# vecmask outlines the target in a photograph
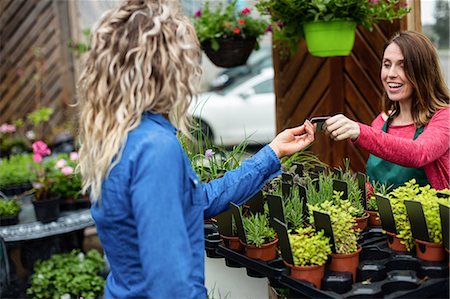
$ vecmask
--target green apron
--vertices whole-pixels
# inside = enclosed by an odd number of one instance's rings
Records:
[[[402,185],[406,182],[414,178],[419,185],[424,186],[430,184],[423,168],[416,168],[404,167],[384,160],[374,155],[370,154],[366,166],[366,173],[370,180],[388,185],[394,185],[392,190]],[[416,129],[413,141],[424,131],[424,127]],[[391,120],[389,119],[385,121],[382,130],[383,132],[387,132],[388,124]]]

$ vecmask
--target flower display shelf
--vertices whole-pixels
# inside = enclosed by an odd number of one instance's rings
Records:
[[[280,287],[289,288],[292,296],[319,298],[435,298],[448,298],[449,272],[448,259],[444,262],[428,262],[417,258],[412,254],[397,253],[388,248],[386,235],[381,233],[381,228],[364,230],[358,242],[363,248],[360,255],[360,260],[357,271],[356,283],[353,283],[350,273],[339,273],[326,270],[321,289],[317,289],[310,283],[289,277],[289,270],[284,264],[281,258],[266,262],[255,260],[247,257],[242,253],[227,248],[220,243],[212,241],[218,237],[209,231],[209,235],[205,235],[208,246],[207,252],[211,251],[236,265],[246,268],[248,277],[267,277],[273,287]],[[214,230],[214,226],[208,228]]]

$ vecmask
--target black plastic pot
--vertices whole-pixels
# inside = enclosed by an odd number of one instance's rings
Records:
[[[253,39],[238,40],[240,39],[225,39],[219,40],[219,49],[216,51],[211,48],[211,43],[208,41],[202,43],[202,47],[204,51],[210,60],[217,66],[226,68],[239,66],[245,64],[249,56],[255,47],[256,39],[252,38]]]
[[[37,200],[32,200],[32,203],[34,207],[36,218],[36,219],[42,223],[49,223],[55,221],[59,218],[60,212],[60,196],[55,196],[48,199],[36,201]]]

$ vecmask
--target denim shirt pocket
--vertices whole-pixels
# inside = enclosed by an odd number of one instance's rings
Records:
[[[197,206],[205,206],[206,202],[205,194],[203,191],[200,180],[197,174],[196,174],[193,170],[189,172],[189,195],[190,193],[191,201],[192,205]]]

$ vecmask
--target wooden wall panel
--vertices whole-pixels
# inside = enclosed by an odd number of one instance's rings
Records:
[[[393,33],[403,28],[400,22],[386,22],[375,26],[371,32],[361,28],[357,29],[355,44],[351,54],[346,57],[334,57],[324,58],[314,57],[309,54],[303,39],[299,44],[298,52],[292,57],[288,59],[283,59],[278,50],[274,48],[275,89],[277,100],[277,131],[303,123],[305,119],[313,116],[328,115],[342,113],[353,119],[369,125],[381,110],[382,87],[379,76],[382,51],[387,40]],[[344,158],[350,158],[352,170],[364,172],[368,154],[347,141],[335,142],[322,134],[318,134],[311,150],[318,154],[320,159],[332,166],[341,166]]]
[[[74,89],[73,61],[72,56],[67,46],[70,38],[69,12],[68,1],[46,0],[2,0],[0,7],[0,123],[9,122],[25,117],[29,113],[39,107],[52,107],[55,111],[50,122],[51,127],[60,126],[74,115],[74,109],[67,106],[74,102]]]

